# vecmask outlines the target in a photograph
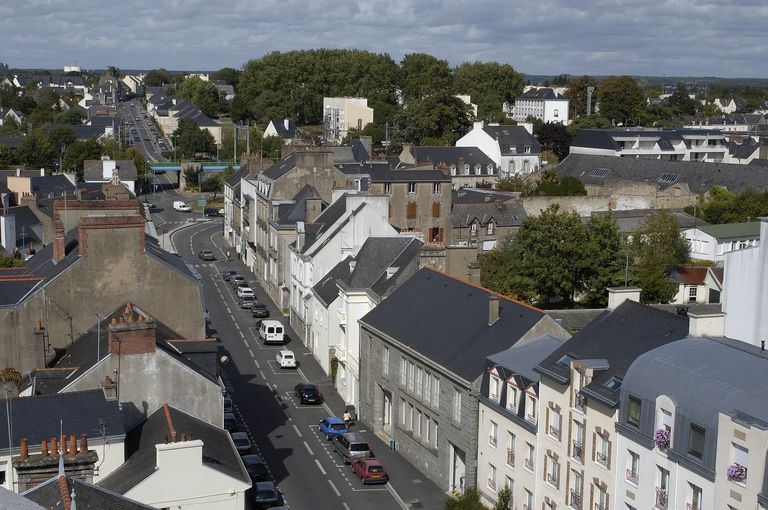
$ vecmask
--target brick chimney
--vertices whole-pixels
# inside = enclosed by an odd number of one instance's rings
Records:
[[[111,355],[130,355],[152,353],[156,351],[156,321],[149,316],[137,315],[129,302],[125,307],[123,315],[118,318],[113,318],[107,329]]]
[[[55,264],[61,261],[65,256],[65,233],[63,223],[59,220],[54,220],[53,254],[52,261]]]
[[[48,446],[49,442],[45,440],[41,441],[40,453],[29,453],[29,446],[26,438],[20,441],[20,456],[13,458],[13,466],[18,474],[17,487],[19,492],[23,492],[48,481],[59,473],[59,464],[58,443],[60,438],[53,437],[50,441],[51,449],[49,453]],[[86,434],[81,435],[81,448],[78,452],[75,436],[71,435],[69,439],[69,449],[63,448],[61,453],[64,457],[65,475],[92,483],[96,462],[100,459],[96,451],[88,451]],[[66,436],[61,437],[65,439],[62,443],[66,443]]]
[[[129,216],[91,216],[81,217],[78,222],[78,238],[80,254],[86,256],[95,250],[100,254],[107,255],[116,251],[127,253],[132,251],[138,254],[144,254],[144,239],[145,219],[137,214]],[[98,210],[93,212],[98,214]]]

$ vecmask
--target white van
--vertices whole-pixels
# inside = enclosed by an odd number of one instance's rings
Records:
[[[180,212],[189,212],[192,210],[191,209],[185,202],[181,201],[174,201],[173,204],[173,209]]]
[[[259,329],[259,335],[265,344],[284,344],[284,327],[278,320],[262,320]]]

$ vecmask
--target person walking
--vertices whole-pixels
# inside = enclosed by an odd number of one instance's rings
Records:
[[[347,429],[349,429],[349,425],[351,420],[351,416],[349,412],[347,411],[345,411],[343,415],[343,420]]]
[[[230,251],[228,249],[226,253],[227,259],[227,261],[231,261],[230,255]]]

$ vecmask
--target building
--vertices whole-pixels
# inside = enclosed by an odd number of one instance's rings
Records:
[[[624,128],[622,129],[583,129],[578,132],[571,143],[570,153],[644,159],[657,159],[675,161],[692,161],[720,163],[728,161],[728,150],[725,137],[719,129],[674,129]]]
[[[86,183],[106,183],[112,181],[116,173],[122,184],[134,195],[136,196],[139,176],[137,169],[133,160],[111,160],[108,156],[104,156],[101,160],[86,160],[83,162],[84,168],[84,179]]]
[[[723,267],[676,267],[668,269],[667,276],[669,282],[675,284],[678,288],[677,292],[671,302],[673,304],[696,304],[719,303],[723,287],[724,272]]]
[[[282,121],[271,120],[265,129],[263,135],[264,138],[269,137],[278,137],[282,139],[283,143],[290,145],[301,141],[302,137],[293,120],[289,119],[283,119]]]
[[[522,203],[513,193],[499,192],[493,190],[467,188],[453,192],[452,208],[450,216],[452,237],[449,242],[452,246],[473,247],[480,253],[493,249],[499,240],[518,231],[527,215]]]
[[[524,122],[530,117],[540,120],[545,123],[557,123],[569,125],[569,101],[564,95],[560,94],[551,88],[544,87],[542,88],[532,88],[522,94],[515,99],[514,106],[512,110],[512,117],[515,121]]]
[[[545,335],[525,342],[520,342],[506,350],[488,357],[486,370],[481,385],[479,401],[478,440],[478,490],[485,501],[492,506],[498,502],[498,492],[507,485],[511,493],[510,508],[536,508],[535,491],[537,475],[536,450],[540,433],[539,422],[528,417],[537,417],[543,412],[539,398],[539,374],[532,369],[563,344],[563,339],[550,335]]]
[[[229,245],[233,247],[236,253],[240,253],[242,228],[241,230],[241,212],[240,191],[241,181],[249,175],[248,168],[246,167],[235,173],[225,180],[223,185],[224,191],[224,227],[223,234]]]
[[[324,130],[323,141],[327,144],[339,144],[347,135],[351,129],[361,130],[368,124],[373,122],[374,116],[374,110],[368,106],[367,98],[349,97],[323,97],[323,122]]]
[[[166,95],[163,91],[153,92],[147,103],[147,110],[156,120],[164,134],[170,137],[178,127],[179,121],[185,119],[194,121],[200,129],[208,131],[212,136],[216,145],[221,145],[222,141],[222,129],[220,124],[203,113],[193,104],[189,100]]]
[[[714,261],[720,264],[724,262],[726,254],[732,251],[746,249],[760,244],[760,222],[743,222],[741,223],[715,224],[702,225],[684,230],[683,234],[690,247],[690,255],[692,259]]]
[[[212,425],[165,404],[128,433],[127,462],[99,483],[99,487],[154,507],[186,510],[201,508],[216,510],[242,510],[246,508],[245,491],[251,488],[251,480],[227,431]]]
[[[375,433],[394,446],[406,459],[431,480],[447,492],[477,486],[478,397],[487,357],[518,343],[549,333],[559,338],[568,338],[568,333],[542,311],[469,284],[428,268],[423,268],[360,320],[360,384],[361,419],[372,425]]]
[[[411,144],[404,144],[398,160],[404,165],[431,165],[435,168],[450,173],[453,190],[465,187],[488,186],[494,186],[499,178],[499,169],[495,162],[489,158],[486,154],[476,147],[433,147],[415,146]]]
[[[613,508],[639,508],[709,510],[725,508],[768,508],[768,493],[765,486],[768,416],[764,403],[768,397],[768,383],[764,375],[768,367],[768,358],[760,348],[718,336],[704,337],[693,335],[648,351],[637,358],[628,369],[621,390],[621,406],[616,427],[617,441],[615,464],[617,484]]]
[[[644,353],[687,336],[689,327],[687,318],[639,304],[640,289],[634,288],[609,289],[609,308],[536,366],[534,370],[540,375],[539,396],[541,413],[529,419],[541,424],[536,454],[536,478],[535,499],[546,508],[609,508],[609,502],[615,498],[618,450],[615,431],[622,383],[633,360]]]
[[[18,253],[24,258],[32,255],[43,246],[44,233],[42,224],[29,206],[16,206],[14,207],[0,209],[0,249],[8,255]]]
[[[476,119],[478,114],[478,105],[471,102],[471,95],[455,95],[453,96],[460,100],[466,105],[468,106],[471,112],[470,120]]]
[[[471,131],[456,141],[456,147],[476,147],[488,156],[497,166],[500,170],[499,177],[503,178],[515,175],[527,175],[539,170],[541,162],[541,147],[538,141],[525,127],[494,124],[485,125],[481,122],[475,122]]]

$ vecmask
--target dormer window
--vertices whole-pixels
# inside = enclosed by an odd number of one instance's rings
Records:
[[[478,224],[477,219],[470,224],[470,235],[474,235],[473,236],[477,234],[478,226]]]
[[[452,175],[456,175],[457,173],[457,168],[455,164],[451,164],[450,167],[451,176]]]
[[[465,175],[469,175],[470,171],[470,165],[467,163],[465,163],[464,166],[464,173]]]
[[[500,396],[501,380],[495,375],[491,374],[489,380],[489,399],[497,403],[499,402]]]
[[[489,221],[487,225],[486,234],[490,236],[490,235],[494,235],[495,229],[495,223],[492,219],[491,221]]]
[[[480,174],[482,168],[480,164],[475,164],[474,168],[475,170],[475,174],[478,175]]]
[[[494,173],[494,165],[492,164],[488,164],[486,168],[487,168],[487,172],[489,175],[493,175]]]
[[[531,422],[535,424],[537,421],[537,398],[533,395],[526,393],[526,419]]]
[[[628,403],[627,420],[628,424],[638,427],[640,426],[641,411],[642,405],[640,398],[630,395],[628,399]]]
[[[613,391],[618,391],[620,388],[622,384],[622,379],[617,377],[612,377],[603,385],[607,388]]]
[[[518,394],[519,388],[511,382],[507,384],[507,408],[512,411],[516,411],[518,404],[519,392]]]

